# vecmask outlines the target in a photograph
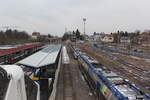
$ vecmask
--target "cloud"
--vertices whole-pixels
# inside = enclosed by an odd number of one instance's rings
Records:
[[[58,35],[62,35],[64,32],[66,26],[69,30],[74,30],[78,28],[79,28],[82,33],[83,31],[83,23],[82,18],[85,17],[87,18],[87,22],[86,26],[87,34],[91,34],[95,31],[100,32],[104,32],[108,33],[113,32],[118,30],[122,30],[133,31],[137,29],[141,29],[142,30],[146,29],[150,27],[149,21],[150,13],[149,15],[148,11],[150,8],[149,3],[150,5],[150,0],[3,0],[0,4],[0,19],[1,25],[14,25],[19,26],[23,29],[26,30],[31,33],[33,31],[38,31],[44,34],[50,33]]]

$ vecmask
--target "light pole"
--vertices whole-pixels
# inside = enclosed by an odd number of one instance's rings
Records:
[[[84,36],[86,32],[85,31],[85,23],[86,25],[85,21],[86,23],[86,18],[83,18],[84,28]]]

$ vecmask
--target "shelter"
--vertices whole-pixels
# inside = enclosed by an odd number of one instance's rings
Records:
[[[57,64],[60,56],[61,46],[62,45],[50,45],[40,51],[22,60],[17,63],[17,64],[22,65],[25,71],[26,72],[31,75],[33,76],[31,77],[35,76],[42,77],[53,77],[54,73],[55,75],[55,71],[57,68]],[[50,75],[44,75],[47,74],[52,74],[52,76]],[[32,74],[33,72],[34,74],[34,75]]]

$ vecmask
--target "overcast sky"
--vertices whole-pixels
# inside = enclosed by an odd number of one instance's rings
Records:
[[[150,0],[0,0],[0,25],[1,25],[0,29],[2,29],[2,26],[18,26],[18,29],[23,30],[25,30],[30,33],[34,31],[37,31],[43,33],[41,34],[53,33],[53,35],[60,35],[60,36],[64,33],[65,29],[66,26],[68,30],[74,30],[78,28],[82,33],[83,31],[83,23],[82,18],[87,18],[86,31],[87,34],[93,33],[94,31],[99,32],[103,32],[107,33],[114,32],[118,30],[129,31],[134,31],[137,29],[141,30],[150,29]]]

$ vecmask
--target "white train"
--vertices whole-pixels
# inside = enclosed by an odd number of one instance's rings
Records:
[[[39,86],[36,82],[32,80],[26,75],[24,73],[22,70],[22,68],[16,65],[0,65],[0,100],[40,100],[40,90]]]

